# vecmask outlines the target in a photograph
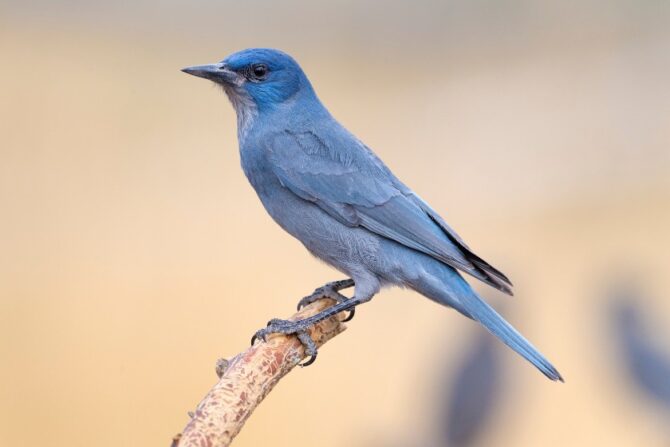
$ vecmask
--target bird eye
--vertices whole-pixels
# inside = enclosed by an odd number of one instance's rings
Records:
[[[268,67],[264,64],[254,64],[251,68],[251,76],[257,80],[263,80],[266,76],[268,72]]]

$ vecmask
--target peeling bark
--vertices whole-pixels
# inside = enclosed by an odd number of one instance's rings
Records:
[[[221,378],[198,405],[182,434],[175,436],[172,445],[182,447],[222,447],[229,446],[248,418],[281,378],[298,365],[305,356],[303,347],[297,337],[276,334],[268,337],[267,342],[259,342],[229,360],[221,359],[217,362],[217,374]],[[339,319],[347,315],[338,315],[318,323],[309,330],[310,335],[318,347],[347,328]],[[322,299],[311,304],[289,318],[293,321],[309,317],[334,304],[334,300]]]

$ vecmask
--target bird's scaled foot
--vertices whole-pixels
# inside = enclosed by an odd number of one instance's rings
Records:
[[[251,340],[252,345],[259,339],[265,342],[268,335],[279,333],[289,335],[296,335],[302,344],[305,350],[305,355],[311,357],[305,362],[299,365],[303,367],[312,364],[316,359],[318,353],[316,345],[307,332],[307,328],[311,326],[311,323],[306,323],[302,321],[293,321],[278,319],[273,319],[268,322],[267,327],[259,330],[254,334]]]
[[[354,286],[354,281],[351,279],[344,279],[346,280],[335,281],[328,283],[325,285],[316,289],[312,294],[305,297],[300,300],[297,307],[298,310],[314,302],[324,298],[329,298],[339,303],[343,302],[349,299],[349,298],[339,293],[340,290]],[[355,308],[351,308],[346,318],[341,321],[345,322],[350,321],[354,316],[355,312]]]

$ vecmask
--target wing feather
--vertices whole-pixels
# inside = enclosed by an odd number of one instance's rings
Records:
[[[313,202],[334,218],[348,226],[361,226],[370,231],[428,255],[448,265],[461,270],[506,293],[511,294],[511,284],[506,276],[475,254],[435,211],[396,178],[375,154],[345,130],[321,138],[312,131],[300,132],[282,132],[274,138],[268,152],[274,172],[281,184],[303,199]]]

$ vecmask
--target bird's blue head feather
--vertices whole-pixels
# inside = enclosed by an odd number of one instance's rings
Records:
[[[299,65],[292,57],[285,53],[275,49],[253,48],[234,53],[222,61],[223,67],[237,74],[237,87],[247,94],[254,102],[256,106],[260,110],[272,107],[291,99],[299,93],[313,92],[310,84]]]

